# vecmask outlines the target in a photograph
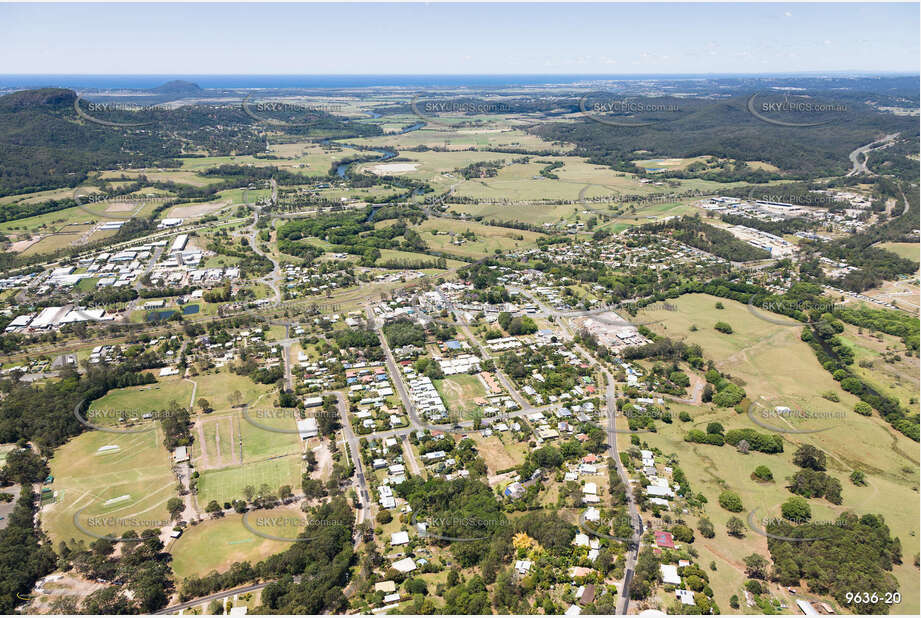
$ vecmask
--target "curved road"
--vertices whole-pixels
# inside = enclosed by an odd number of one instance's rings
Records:
[[[852,170],[845,175],[848,177],[861,174],[877,175],[867,168],[868,158],[868,152],[888,146],[900,133],[889,134],[882,138],[860,147],[856,149],[849,154],[849,158],[852,164]]]

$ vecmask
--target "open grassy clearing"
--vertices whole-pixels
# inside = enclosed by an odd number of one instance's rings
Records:
[[[51,486],[57,493],[56,502],[43,506],[41,516],[43,526],[55,542],[75,538],[91,542],[96,539],[78,530],[73,521],[75,513],[86,507],[77,520],[86,528],[101,535],[118,536],[129,530],[139,531],[149,528],[160,528],[168,524],[169,516],[165,507],[167,500],[176,496],[176,480],[171,471],[169,456],[162,443],[162,433],[155,425],[152,431],[130,434],[96,431],[84,433],[58,448],[50,461],[51,474],[56,478]],[[91,517],[107,517],[101,525],[96,525]]]
[[[51,253],[71,246],[77,243],[81,238],[83,234],[75,233],[56,233],[44,237],[28,246],[22,253],[23,256],[30,256],[43,253]]]
[[[188,528],[182,536],[171,545],[170,552],[173,557],[172,568],[179,580],[192,576],[203,576],[213,571],[226,572],[233,563],[247,561],[254,564],[270,555],[282,552],[290,546],[289,542],[264,538],[253,533],[243,525],[243,515],[233,514],[216,519],[211,519]],[[275,509],[251,512],[247,516],[247,523],[253,528],[266,534],[283,538],[296,538],[299,531],[294,525],[294,520],[301,521],[305,519],[305,515],[294,507],[280,507]]]
[[[263,459],[278,456],[301,452],[300,438],[296,432],[296,422],[292,415],[276,418],[270,415],[260,414],[259,410],[252,410],[247,412],[250,420],[242,417],[238,425],[242,434],[244,462]],[[267,427],[272,429],[263,429]]]
[[[485,397],[486,392],[480,381],[476,376],[467,374],[456,374],[433,382],[446,405],[449,411],[463,415],[473,411],[477,407],[473,399]]]
[[[688,424],[659,425],[659,433],[643,435],[642,439],[668,453],[675,452],[695,491],[701,491],[710,499],[708,511],[719,532],[714,541],[700,540],[715,553],[724,555],[727,565],[756,550],[767,556],[766,539],[752,532],[739,541],[725,536],[725,523],[730,514],[719,507],[715,499],[725,487],[739,493],[747,511],[759,506],[768,518],[777,515],[780,504],[792,494],[784,488],[784,477],[793,474],[792,453],[799,444],[810,443],[829,455],[829,474],[842,481],[844,501],[840,507],[818,499],[810,500],[815,520],[832,519],[843,511],[883,513],[894,535],[901,537],[906,558],[917,552],[918,517],[918,445],[892,430],[879,416],[863,417],[852,411],[857,399],[841,390],[835,381],[819,365],[811,349],[799,340],[800,328],[775,325],[753,316],[744,304],[705,295],[687,295],[670,302],[678,305],[678,312],[642,311],[638,319],[663,319],[650,328],[667,336],[701,344],[706,358],[714,360],[720,369],[741,380],[749,398],[767,405],[795,405],[801,409],[830,414],[825,418],[783,421],[775,418],[761,419],[773,427],[801,430],[823,430],[815,433],[784,433],[785,453],[776,455],[753,454],[741,455],[729,446],[717,447],[683,442]],[[671,404],[673,414],[685,408],[693,418],[692,426],[705,429],[707,422],[721,422],[726,429],[749,428],[766,432],[747,416],[730,409],[713,410]],[[776,482],[772,485],[756,484],[747,477],[760,462],[772,469]],[[898,568],[896,573],[905,592],[917,589],[917,570]],[[857,488],[847,480],[851,470],[864,471],[869,486]],[[720,334],[711,327],[718,320],[730,323],[735,333],[729,335]],[[828,401],[820,396],[829,390],[837,393],[841,402]],[[721,311],[713,307],[718,300],[726,307]],[[699,331],[690,332],[690,324],[697,324]],[[737,591],[717,591],[725,597]]]
[[[921,246],[915,243],[905,243],[888,242],[875,245],[879,248],[893,252],[903,258],[918,262],[919,262],[919,250],[921,250]]]
[[[505,470],[520,465],[524,460],[525,455],[528,449],[527,445],[514,442],[509,438],[501,438],[496,434],[485,439],[479,432],[472,432],[467,436],[476,442],[478,453],[487,465],[488,474],[494,475],[499,471]]]
[[[554,144],[515,128],[494,126],[477,128],[471,127],[444,127],[430,124],[421,129],[403,134],[394,134],[371,138],[349,139],[350,143],[399,149],[412,148],[420,146],[460,149],[474,147],[479,149],[508,148],[541,151],[551,149],[558,150],[562,153],[571,150],[574,146],[570,144]],[[388,126],[393,127],[411,125],[420,120],[415,116],[408,115],[400,118],[388,116]]]
[[[16,203],[21,204],[33,204],[40,203],[51,200],[59,200],[73,197],[74,189],[70,188],[63,188],[61,189],[54,189],[28,193],[0,197],[0,205],[4,205]]]
[[[224,178],[213,176],[202,176],[194,171],[185,171],[189,170],[206,169],[217,165],[186,166],[185,161],[197,161],[201,159],[183,159],[183,169],[150,168],[135,170],[128,170],[106,171],[101,174],[101,179],[126,177],[133,179],[144,176],[153,182],[171,182],[198,187],[203,187],[222,182]]]
[[[384,165],[399,164],[414,164],[416,168],[396,175],[428,181],[433,180],[447,186],[464,181],[463,176],[444,177],[456,170],[478,162],[509,161],[522,155],[483,151],[466,151],[450,152],[429,151],[425,152],[402,152],[398,160],[387,161]],[[367,173],[373,173],[373,168],[382,164],[375,162],[370,162],[358,165],[358,170]]]
[[[592,213],[584,211],[582,205],[526,205],[486,204],[450,204],[449,211],[453,213],[463,214],[473,217],[482,217],[484,221],[494,220],[499,221],[510,221],[515,220],[530,224],[539,225],[546,223],[556,223],[561,221],[574,222],[578,216],[583,220],[589,219]]]
[[[273,404],[271,398],[266,395],[275,392],[271,385],[265,385],[254,382],[248,377],[232,373],[228,367],[224,367],[190,378],[197,384],[196,401],[200,398],[204,398],[208,400],[216,411],[230,410],[231,403],[229,399],[231,394],[238,391],[242,397],[241,402],[252,406],[257,404],[270,408]]]
[[[127,411],[129,417],[159,410],[167,410],[172,402],[176,402],[180,407],[189,407],[193,389],[193,384],[176,376],[168,378],[159,378],[157,383],[117,389],[108,392],[105,396],[92,402],[89,413],[100,413],[100,422],[114,411]]]
[[[149,216],[157,206],[157,202],[148,202],[137,209],[127,212],[106,213],[108,206],[102,203],[92,204],[81,207],[72,207],[31,217],[0,223],[0,232],[5,233],[9,232],[18,233],[26,231],[34,232],[43,231],[49,232],[58,230],[67,225],[87,225],[112,220],[123,220],[128,218],[127,214],[132,214],[136,216]]]
[[[269,149],[273,155],[285,158],[280,160],[271,160],[273,165],[283,169],[308,176],[326,176],[334,163],[349,156],[354,156],[355,151],[335,146],[325,146],[321,144],[305,142],[271,144]]]
[[[381,257],[377,262],[378,264],[392,260],[423,261],[431,261],[438,258],[424,254],[388,249],[380,249]],[[446,259],[446,265],[448,269],[455,268],[463,265],[466,263],[459,260]],[[422,272],[431,273],[445,272],[440,269],[423,269]],[[382,223],[392,224],[392,220]]]
[[[901,360],[887,363],[882,354],[889,348],[891,352],[904,349],[900,339],[896,337],[882,333],[871,335],[864,330],[862,334],[856,326],[846,324],[844,332],[838,337],[854,351],[855,362],[851,369],[858,375],[873,385],[882,393],[899,398],[903,405],[915,413],[919,412],[918,401],[918,394],[921,383],[919,379],[919,361],[917,356],[906,356],[903,352],[897,353]],[[860,367],[861,362],[871,362],[873,367]]]
[[[450,254],[474,257],[481,257],[492,254],[497,250],[504,251],[535,246],[540,234],[524,230],[518,230],[485,225],[475,222],[459,221],[443,219],[429,219],[414,228],[430,248],[436,251],[443,251]],[[452,244],[454,237],[449,233],[462,234],[468,230],[476,234],[476,240],[469,240],[459,245]],[[524,239],[518,241],[519,236]],[[433,231],[439,232],[436,236]]]
[[[202,471],[199,480],[198,504],[207,505],[210,500],[217,500],[220,504],[238,499],[245,499],[244,488],[251,486],[258,492],[264,483],[273,491],[284,485],[290,485],[294,490],[299,490],[302,471],[300,455],[291,455],[269,460],[249,463],[243,465],[214,470]]]
[[[683,170],[694,163],[704,163],[711,157],[705,156],[699,156],[688,158],[672,158],[656,159],[634,160],[633,163],[638,167],[648,170],[664,169],[671,170]]]

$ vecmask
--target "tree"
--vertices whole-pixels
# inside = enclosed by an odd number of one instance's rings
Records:
[[[215,500],[211,500],[207,505],[205,509],[206,512],[215,516],[223,511],[221,505]]]
[[[725,509],[731,512],[741,512],[744,508],[740,497],[732,491],[727,490],[720,493],[718,500],[720,505]]]
[[[203,398],[198,398],[197,404],[203,413],[208,414],[213,412],[213,407],[207,399]]]
[[[744,537],[745,524],[741,519],[733,515],[727,522],[726,526],[728,534],[735,537],[740,538]]]
[[[793,496],[781,506],[782,516],[786,519],[796,523],[807,523],[811,518],[811,510],[808,502],[803,497],[797,496]]]
[[[243,396],[239,390],[235,390],[229,395],[228,400],[232,407],[236,407],[240,406],[243,400]]]
[[[715,534],[714,527],[712,523],[708,518],[704,517],[699,520],[698,525],[698,529],[702,535],[706,538],[714,538]]]
[[[855,485],[859,486],[863,486],[867,485],[863,471],[856,470],[851,473],[850,478],[851,482]]]
[[[209,604],[208,611],[208,615],[224,615],[224,604],[223,600],[215,599]]]
[[[714,325],[714,329],[722,333],[727,334],[732,334],[733,332],[732,326],[725,322],[720,321]]]
[[[707,425],[706,429],[706,433],[711,435],[716,434],[723,435],[724,431],[723,425],[717,422],[712,422]]]
[[[694,540],[694,534],[692,529],[685,525],[677,524],[671,528],[671,532],[676,539],[685,543],[692,543]]]
[[[808,444],[804,444],[797,448],[793,457],[793,463],[798,466],[803,468],[807,468],[818,471],[822,471],[826,470],[826,456],[824,452],[817,448]]]
[[[166,507],[172,519],[178,519],[181,514],[185,509],[185,503],[179,498],[174,497],[169,499],[167,503]]]
[[[767,466],[759,465],[752,474],[752,478],[765,482],[772,481],[773,477],[771,470]]]
[[[745,568],[746,575],[750,578],[763,580],[767,579],[768,571],[769,561],[759,554],[753,553],[743,559],[746,569]]]

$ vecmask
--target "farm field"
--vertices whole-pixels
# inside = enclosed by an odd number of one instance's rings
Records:
[[[162,443],[162,433],[155,424],[150,431],[130,434],[96,431],[86,432],[58,448],[49,464],[55,481],[49,486],[56,492],[56,501],[41,508],[43,526],[55,543],[72,538],[93,542],[94,538],[78,529],[74,523],[75,513],[80,512],[78,520],[84,528],[102,535],[118,536],[129,530],[139,532],[148,528],[161,528],[169,525],[169,516],[165,507],[167,500],[176,496],[176,480],[171,471],[169,455]],[[93,517],[106,517],[105,525],[94,524]]]
[[[47,232],[59,230],[61,226],[77,224],[82,225],[98,223],[104,221],[126,219],[125,213],[107,213],[111,216],[106,216],[106,209],[94,204],[83,207],[73,207],[30,217],[0,223],[0,232],[6,233],[10,232],[15,233],[26,230],[34,232],[42,231]],[[149,202],[134,212],[134,216],[149,216],[156,207],[156,202]]]
[[[766,406],[790,405],[828,415],[823,418],[782,422],[772,419],[763,421],[780,429],[821,430],[816,433],[783,433],[785,453],[772,456],[753,452],[743,456],[731,448],[687,443],[682,440],[688,424],[661,425],[657,434],[645,434],[642,439],[668,453],[676,453],[694,491],[702,491],[714,506],[720,491],[727,488],[739,493],[747,512],[758,506],[769,517],[776,516],[780,504],[792,494],[785,489],[783,479],[794,472],[791,455],[799,444],[808,443],[824,450],[829,457],[829,474],[842,481],[844,501],[839,507],[822,500],[811,500],[814,520],[831,519],[847,509],[884,514],[894,534],[913,547],[905,550],[906,555],[916,553],[919,515],[915,489],[918,484],[917,445],[888,426],[878,415],[864,417],[852,412],[856,398],[842,391],[828,373],[820,367],[811,350],[799,338],[799,328],[773,325],[750,314],[746,305],[705,295],[687,295],[672,301],[679,311],[642,311],[637,319],[663,319],[649,328],[666,335],[702,345],[704,356],[741,383],[750,400]],[[693,408],[671,403],[672,414],[684,409],[693,417],[692,426],[705,429],[708,422],[721,422],[726,429],[749,428],[764,432],[752,419],[731,409]],[[740,540],[718,535],[714,541],[700,540],[713,554],[738,557],[757,550],[766,555],[766,539],[753,533]],[[903,588],[903,597],[912,596],[917,604],[917,572],[902,568],[896,573]],[[758,485],[747,477],[760,462],[771,468],[776,482],[772,485]],[[709,511],[718,531],[723,530],[730,513],[711,505]],[[855,487],[847,480],[852,470],[862,470],[868,479],[868,487]],[[735,333],[725,336],[711,328],[717,319],[730,323]],[[841,401],[836,403],[820,397],[827,391],[836,392]],[[713,308],[718,299],[726,307],[722,311]],[[725,598],[738,591],[718,591]],[[690,324],[697,324],[699,331],[689,332]]]
[[[106,171],[101,174],[102,179],[126,177],[132,179],[144,176],[154,182],[171,182],[198,187],[202,187],[223,182],[223,178],[216,176],[200,176],[196,170],[214,167],[221,164],[209,165],[187,165],[188,161],[200,161],[204,159],[183,159],[183,165],[181,169],[151,168],[135,170],[128,170]]]
[[[516,207],[505,204],[449,204],[449,212],[463,214],[473,217],[482,217],[482,221],[508,221],[515,220],[530,224],[539,225],[546,223],[556,223],[560,221],[575,222],[578,215],[582,220],[586,220],[592,215],[585,212],[583,205],[555,204],[546,205],[540,204]],[[596,208],[595,204],[590,206],[592,208]]]
[[[171,545],[170,552],[173,557],[172,568],[179,580],[192,576],[203,576],[213,571],[226,572],[233,563],[247,561],[254,564],[270,555],[282,552],[290,546],[289,542],[260,537],[246,528],[243,523],[243,515],[232,513],[217,519],[211,519],[187,528],[183,535]],[[305,515],[294,507],[280,507],[275,509],[250,512],[247,516],[247,523],[253,528],[270,535],[285,538],[296,538],[296,529],[292,524],[292,520],[304,520]],[[257,525],[258,518],[279,518],[283,525]]]
[[[536,241],[541,235],[534,232],[485,225],[470,221],[459,221],[444,219],[429,219],[413,228],[421,234],[426,244],[435,251],[443,251],[450,254],[473,257],[481,257],[492,254],[498,249],[502,251],[531,247],[536,245]],[[452,243],[453,236],[443,232],[462,234],[468,230],[476,234],[476,241],[467,241],[458,246]],[[517,240],[517,236],[522,236],[524,240]],[[441,232],[435,236],[432,231]]]

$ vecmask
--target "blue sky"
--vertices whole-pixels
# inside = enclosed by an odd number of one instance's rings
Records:
[[[441,4],[206,4],[0,4],[3,44],[0,73],[93,74],[517,74],[762,73],[820,71],[919,72],[919,4]]]

